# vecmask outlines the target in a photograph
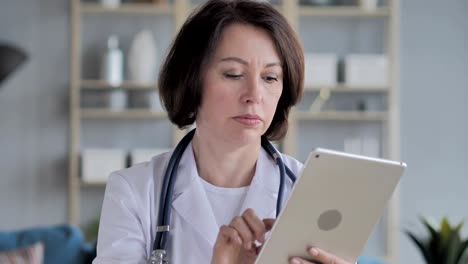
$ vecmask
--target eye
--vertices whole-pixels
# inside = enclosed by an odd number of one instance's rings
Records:
[[[264,77],[264,80],[268,82],[269,83],[277,82],[278,80],[277,76],[273,75],[269,76]]]
[[[236,80],[241,78],[243,76],[240,74],[234,74],[230,73],[226,73],[223,75],[227,78],[228,78]]]

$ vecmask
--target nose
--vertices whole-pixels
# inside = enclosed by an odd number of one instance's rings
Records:
[[[243,103],[250,104],[257,104],[262,103],[263,99],[262,89],[262,85],[260,81],[255,78],[250,78],[248,82],[246,82],[246,86],[242,95],[241,99]]]

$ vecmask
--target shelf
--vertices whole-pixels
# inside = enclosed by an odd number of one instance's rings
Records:
[[[119,6],[114,8],[110,7],[105,7],[99,4],[95,3],[81,3],[81,14],[94,14],[99,15],[104,14],[127,15],[157,15],[155,14],[164,15],[169,15],[173,14],[173,7],[168,4],[162,4],[140,3],[124,3]]]
[[[120,85],[113,85],[104,81],[100,80],[81,80],[81,89],[93,90],[106,89],[117,89],[115,88],[128,89],[142,90],[149,89],[156,89],[158,84],[154,83],[147,83],[149,84],[138,83],[127,81],[122,82]]]
[[[326,87],[328,86],[317,87],[319,86],[305,87],[304,88],[304,92],[320,92],[320,90],[328,88],[330,92],[335,93],[388,93],[390,87],[384,86],[367,87],[363,86],[350,86],[339,84],[338,85],[332,86]]]
[[[105,109],[81,109],[81,117],[85,119],[166,119],[168,115],[164,112],[153,112],[149,110],[145,109],[137,109],[133,110],[133,109],[120,112],[115,112]]]
[[[311,112],[298,111],[294,113],[298,120],[313,120],[336,121],[383,121],[387,119],[387,112],[367,112],[345,111],[331,111],[325,112],[327,111],[315,113]]]
[[[368,11],[356,6],[349,6],[327,7],[319,7],[301,6],[299,9],[299,16],[331,16],[354,17],[386,17],[390,15],[390,10],[386,7],[380,7],[374,11]]]
[[[270,2],[270,5],[274,7],[277,11],[282,12],[283,8],[284,7],[280,4],[271,4]],[[193,3],[191,6],[191,10],[193,10],[198,8],[204,3]]]

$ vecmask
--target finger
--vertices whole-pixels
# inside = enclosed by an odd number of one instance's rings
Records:
[[[266,231],[270,231],[272,228],[276,220],[277,219],[273,219],[269,218],[267,219],[263,219],[263,223],[265,224]]]
[[[218,237],[222,239],[222,241],[227,242],[229,242],[239,246],[242,245],[242,240],[238,232],[234,228],[224,225],[222,226],[221,226]]]
[[[255,237],[260,243],[264,243],[265,239],[266,228],[264,223],[256,214],[253,209],[249,208],[250,209],[246,209],[242,215],[243,218],[253,233]]]
[[[220,228],[216,242],[213,248],[212,264],[227,263],[233,263],[232,260],[237,259],[242,248],[242,242],[241,238],[238,233],[235,229],[224,225],[220,227]]]
[[[312,247],[307,250],[307,252],[313,259],[318,261],[324,264],[348,264],[347,262],[330,253],[323,250],[315,247]]]
[[[256,254],[258,255],[261,251],[263,247],[263,244],[257,247],[256,248]]]
[[[277,219],[273,219],[269,218],[270,219],[263,219],[263,223],[265,224],[265,228],[267,232],[271,230],[276,220]],[[262,249],[264,244],[261,245],[256,248],[256,251],[257,255],[259,254]]]
[[[250,250],[251,246],[254,241],[254,235],[243,218],[239,216],[236,216],[232,221],[230,225],[230,227],[234,228],[239,234],[242,240],[244,247],[248,250]]]

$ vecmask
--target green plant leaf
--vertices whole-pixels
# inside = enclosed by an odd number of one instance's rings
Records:
[[[415,235],[408,230],[405,230],[405,232],[416,245],[419,249],[421,252],[421,253],[428,264],[432,264],[432,263],[436,264],[436,262],[433,262],[433,258],[430,250],[425,246],[423,241],[415,236]]]
[[[461,264],[467,264],[468,262],[468,251],[466,250],[468,247],[468,239],[467,239],[462,242],[461,243],[459,248],[458,249],[458,253],[456,258],[456,262],[454,263]]]
[[[430,235],[426,238],[420,238],[415,235],[406,229],[406,233],[409,237],[416,245],[425,259],[427,264],[468,264],[468,239],[464,238],[462,241],[461,231],[464,224],[463,221],[456,225],[452,226],[447,218],[448,217],[443,217],[440,221],[438,225],[434,224],[436,222],[431,222],[429,218],[420,217],[421,221]]]
[[[441,250],[442,252],[441,245],[441,235],[439,231],[437,230],[438,228],[432,222],[429,218],[421,217],[420,218],[421,221],[429,232],[430,235],[427,241],[429,253],[431,251],[432,261],[439,264],[442,258],[440,255]]]
[[[468,251],[465,251],[465,254],[462,255],[458,263],[459,264],[468,264]]]
[[[437,256],[441,257],[438,259],[440,263],[444,263],[449,264],[448,260],[450,239],[451,239],[452,234],[452,229],[450,224],[447,218],[443,217],[440,223],[440,239]]]
[[[428,218],[420,217],[420,219],[421,221],[428,230],[433,238],[439,237],[439,233],[436,229],[436,228],[431,222]]]
[[[451,233],[447,242],[447,244],[445,247],[445,251],[442,253],[445,253],[445,262],[443,263],[449,263],[456,264],[457,262],[458,255],[461,244],[460,234],[459,233],[459,229],[455,228],[455,229],[451,230]]]
[[[440,224],[440,233],[443,240],[447,240],[449,237],[452,229],[448,220],[446,217],[443,217]]]

